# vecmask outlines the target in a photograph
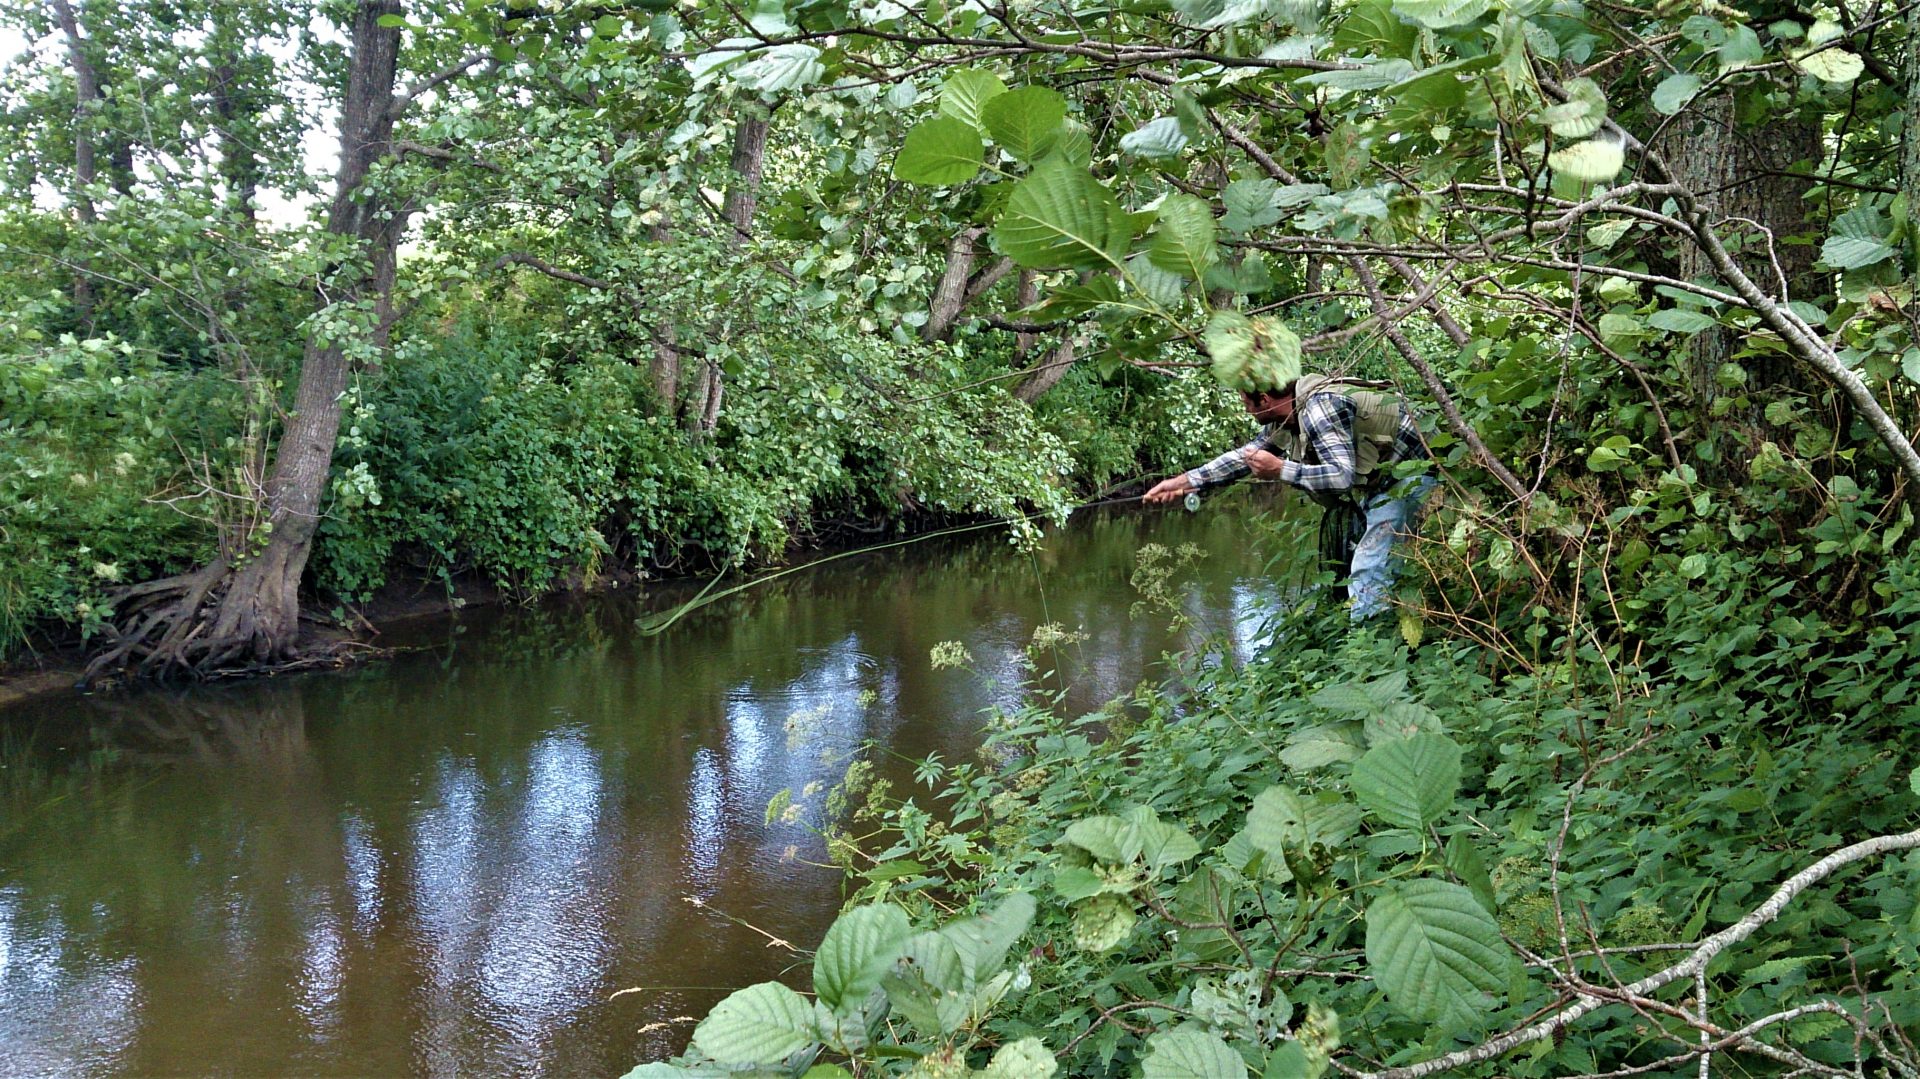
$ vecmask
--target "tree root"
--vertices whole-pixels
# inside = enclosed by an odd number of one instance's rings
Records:
[[[199,681],[339,666],[380,650],[355,640],[328,640],[290,648],[283,655],[259,658],[247,633],[215,633],[214,628],[221,601],[232,579],[231,564],[223,557],[191,573],[135,585],[113,594],[118,623],[109,630],[107,646],[87,664],[78,685],[86,689],[104,681],[162,680],[181,678]]]

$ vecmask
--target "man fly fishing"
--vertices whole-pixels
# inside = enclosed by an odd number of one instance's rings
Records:
[[[1214,370],[1224,384],[1240,391],[1245,408],[1264,427],[1252,441],[1189,471],[1162,480],[1143,496],[1147,504],[1166,504],[1203,489],[1231,483],[1249,474],[1302,489],[1327,511],[1321,530],[1321,557],[1335,568],[1350,568],[1351,620],[1358,622],[1385,610],[1396,563],[1394,547],[1410,533],[1411,525],[1435,481],[1426,473],[1395,482],[1395,464],[1429,459],[1414,412],[1392,393],[1391,384],[1300,371],[1298,339],[1275,320],[1241,321],[1233,327],[1245,337],[1230,348],[1214,333],[1208,334]]]

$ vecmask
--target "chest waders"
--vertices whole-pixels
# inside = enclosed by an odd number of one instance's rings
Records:
[[[1355,473],[1353,487],[1344,492],[1312,491],[1307,494],[1324,509],[1317,539],[1323,568],[1343,579],[1348,573],[1354,548],[1365,533],[1364,501],[1383,486],[1378,465],[1392,451],[1400,419],[1400,402],[1387,391],[1391,383],[1310,375],[1301,378],[1295,387],[1296,409],[1316,393],[1339,393],[1355,405],[1354,438]],[[1281,429],[1286,456],[1306,464],[1321,464],[1307,439],[1299,433]]]

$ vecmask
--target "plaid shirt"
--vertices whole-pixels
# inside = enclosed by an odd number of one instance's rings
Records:
[[[1254,440],[1186,473],[1189,482],[1196,490],[1231,483],[1251,473],[1245,459],[1254,450],[1265,450],[1284,458],[1279,480],[1310,492],[1345,492],[1355,489],[1355,422],[1358,409],[1352,400],[1337,392],[1320,392],[1308,398],[1297,411],[1300,431],[1311,457],[1319,463],[1305,463],[1285,456],[1290,435],[1277,424],[1266,424]],[[1423,460],[1429,457],[1412,409],[1402,406],[1391,449],[1382,458],[1370,483],[1383,487],[1389,466],[1402,461]]]

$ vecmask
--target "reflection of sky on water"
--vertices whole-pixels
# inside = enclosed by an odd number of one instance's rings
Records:
[[[46,910],[29,917],[18,888],[0,888],[0,1074],[61,1079],[123,1071],[126,1055],[138,1032],[141,994],[137,979],[138,965],[133,959],[90,954],[75,942],[77,937],[57,911]]]
[[[624,635],[632,614],[615,610],[596,639],[529,612],[488,615],[448,655],[407,657],[354,676],[263,685],[248,706],[273,715],[287,774],[231,785],[193,759],[137,771],[122,804],[65,804],[47,826],[86,853],[69,873],[52,843],[0,846],[0,1075],[257,1071],[276,1060],[290,1070],[344,1074],[620,1074],[645,1055],[684,1046],[686,1027],[640,1036],[644,1024],[707,1009],[727,986],[791,973],[788,958],[752,931],[681,902],[686,895],[801,944],[816,938],[843,897],[836,874],[785,860],[789,845],[816,859],[820,842],[802,825],[764,822],[768,800],[786,788],[815,808],[869,739],[907,758],[937,751],[951,764],[974,750],[984,710],[1024,704],[1036,676],[1026,660],[1035,625],[1049,621],[1089,638],[1041,657],[1046,689],[1069,682],[1068,709],[1090,708],[1140,682],[1169,647],[1163,618],[1129,620],[1127,578],[1140,527],[1126,521],[1095,535],[1089,564],[968,556],[923,574],[912,564],[850,570],[759,611],[747,602],[716,610],[680,637],[637,642]],[[1276,590],[1221,566],[1181,601],[1241,659],[1251,655]],[[972,670],[930,670],[928,648],[951,638],[973,654]],[[143,865],[138,893],[102,884],[129,862]],[[910,766],[881,753],[876,764],[906,792]],[[222,1045],[178,1028],[204,1013]],[[659,990],[610,1001],[613,991],[639,984]],[[189,777],[172,796],[158,793],[169,775]],[[15,884],[22,861],[36,865],[24,888]],[[517,618],[533,619],[533,631],[511,636]]]
[[[341,822],[343,856],[347,873],[346,882],[354,907],[354,930],[361,938],[371,935],[380,918],[382,906],[379,878],[383,859],[371,836],[369,827],[359,816],[349,813]]]

